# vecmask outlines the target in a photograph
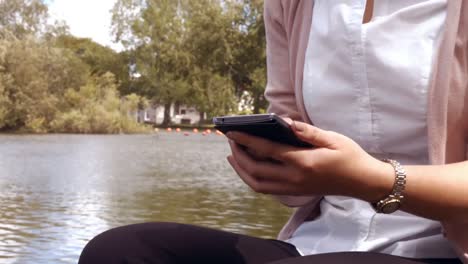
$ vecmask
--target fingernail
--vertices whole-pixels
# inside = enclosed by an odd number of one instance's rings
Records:
[[[305,124],[298,122],[294,121],[293,124],[294,124],[293,126],[295,130],[299,132],[303,132],[305,128]]]
[[[293,124],[293,120],[289,118],[288,119],[287,117],[283,119],[287,124],[291,126]]]

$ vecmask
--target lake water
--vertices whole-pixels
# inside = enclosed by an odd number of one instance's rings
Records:
[[[34,136],[0,135],[0,263],[42,264],[59,263],[77,263],[80,252],[87,242],[96,235],[110,228],[128,224],[155,221],[171,221],[194,224],[268,238],[274,238],[291,211],[269,197],[255,194],[245,186],[228,164],[225,158],[230,152],[224,136],[193,134],[186,137],[180,133],[164,133],[149,135],[54,135]]]

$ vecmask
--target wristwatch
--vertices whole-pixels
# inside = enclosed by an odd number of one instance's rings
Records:
[[[377,213],[391,214],[399,209],[404,199],[403,191],[404,191],[406,183],[406,172],[399,162],[389,159],[385,159],[384,162],[390,163],[393,167],[395,171],[395,182],[391,194],[385,198],[377,202],[372,204]]]

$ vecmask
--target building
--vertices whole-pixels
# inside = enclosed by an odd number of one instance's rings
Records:
[[[195,108],[190,106],[180,105],[177,108],[175,104],[172,103],[170,111],[171,121],[174,124],[192,124],[190,125],[198,124],[200,120],[200,113]],[[153,106],[143,110],[139,110],[138,113],[132,114],[137,120],[139,122],[158,125],[162,124],[164,117],[164,106]],[[205,116],[206,119],[206,113]]]

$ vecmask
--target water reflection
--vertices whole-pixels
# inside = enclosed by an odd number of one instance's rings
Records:
[[[215,136],[203,137],[199,135],[184,137],[179,134],[162,134],[156,135],[122,136],[89,136],[67,135],[41,136],[0,136],[0,263],[76,263],[79,253],[88,240],[100,232],[120,225],[152,221],[172,221],[197,224],[241,233],[266,237],[274,237],[289,214],[289,210],[267,197],[255,195],[237,178],[225,160],[229,150],[224,138]]]

